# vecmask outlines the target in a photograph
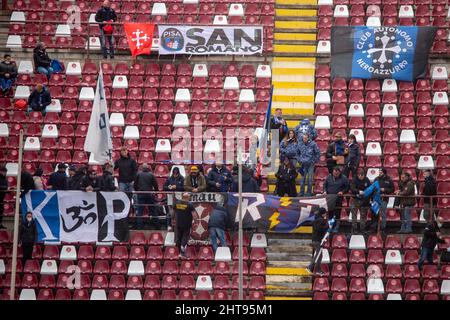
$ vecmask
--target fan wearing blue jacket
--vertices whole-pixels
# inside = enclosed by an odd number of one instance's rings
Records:
[[[305,182],[307,182],[307,187],[306,196],[312,196],[312,188],[314,173],[314,169],[316,164],[320,159],[320,150],[318,146],[315,142],[311,140],[309,134],[303,134],[302,140],[298,144],[298,153],[297,158],[301,165],[301,172],[302,176],[299,196],[302,197],[305,195]]]
[[[282,141],[280,144],[280,161],[283,162],[285,158],[287,158],[291,161],[294,166],[295,167],[297,163],[298,145],[297,139],[294,131],[293,130],[289,130],[287,135],[286,136]]]
[[[311,124],[309,119],[303,119],[294,129],[297,138],[300,142],[303,138],[303,134],[308,134],[311,140],[315,140],[317,136],[317,132],[313,125]]]

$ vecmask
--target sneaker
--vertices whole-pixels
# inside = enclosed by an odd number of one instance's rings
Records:
[[[307,268],[304,269],[310,274],[314,274],[313,273],[308,266]]]
[[[170,232],[174,229],[170,226],[168,228],[167,226],[167,231]]]
[[[320,276],[324,276],[326,274],[322,271],[318,271],[317,273],[316,271],[316,275]]]
[[[400,230],[395,233],[399,234],[403,234],[406,232],[404,230]]]

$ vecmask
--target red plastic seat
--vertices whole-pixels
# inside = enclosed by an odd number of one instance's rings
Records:
[[[349,288],[349,292],[354,293],[364,293],[366,292],[366,288],[365,279],[361,278],[352,278],[350,282]]]
[[[127,283],[126,285],[127,289],[134,289],[139,290],[143,288],[143,284],[142,277],[138,276],[130,276],[132,277],[128,277]],[[111,278],[110,287],[111,285],[112,280]]]
[[[179,270],[178,265],[176,261],[165,261],[162,269],[162,273],[164,274],[168,274],[175,275],[179,273]]]
[[[145,274],[156,275],[158,275],[162,273],[162,271],[161,266],[159,261],[148,261],[146,265],[145,272]]]
[[[164,275],[162,281],[161,288],[164,289],[177,289],[178,287],[177,277],[173,275]]]
[[[403,291],[402,284],[400,279],[388,279],[386,283],[386,288],[385,292],[388,293],[397,293],[401,294]]]
[[[145,277],[144,286],[145,289],[158,290],[162,287],[161,286],[160,280],[158,275],[148,275]]]
[[[107,260],[111,259],[111,252],[109,247],[105,246],[97,246],[95,253],[95,259],[98,260],[104,259]]]
[[[99,274],[109,274],[110,272],[110,267],[108,261],[104,260],[98,260],[95,262],[94,269],[94,273]]]
[[[368,251],[367,262],[367,263],[372,264],[380,264],[384,263],[384,256],[381,250],[377,249],[373,249]]]
[[[421,292],[421,288],[420,285],[419,280],[415,279],[406,279],[404,286],[404,293],[406,294],[410,293],[413,294],[417,294]]]
[[[108,277],[105,275],[94,275],[92,282],[92,288],[95,289],[107,289],[108,287]]]
[[[334,249],[331,256],[331,261],[334,263],[347,263],[348,259],[347,258],[347,253],[345,249]]]

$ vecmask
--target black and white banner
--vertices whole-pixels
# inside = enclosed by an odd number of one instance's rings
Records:
[[[263,27],[259,26],[254,27],[228,26],[190,26],[168,25],[158,25],[160,39],[159,54],[165,55],[170,54],[209,55],[245,55],[262,54],[263,48]]]
[[[115,241],[125,241],[128,235],[128,223],[127,218],[130,207],[130,202],[128,196],[122,192],[93,192],[71,191],[42,191],[34,190],[27,193],[22,199],[22,212],[24,216],[28,212],[32,212],[37,225],[38,233],[38,241],[88,242]]]

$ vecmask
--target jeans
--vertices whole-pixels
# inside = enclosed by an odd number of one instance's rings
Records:
[[[152,216],[152,223],[153,223],[157,226],[159,226],[159,218],[157,217],[157,213],[156,209],[154,205],[155,203],[153,195],[147,194],[139,194],[137,197],[137,201],[138,205],[136,209],[136,215],[137,219],[136,220],[138,229],[142,229],[143,228],[143,224],[142,217],[144,212],[144,208],[147,207],[151,216]]]
[[[401,227],[401,231],[408,232],[412,232],[412,224],[411,215],[412,207],[408,206],[405,206],[402,211],[401,218],[402,222]]]
[[[225,231],[224,230],[219,228],[211,227],[212,228],[208,228],[208,231],[210,236],[211,242],[213,249],[214,252],[216,252],[218,246],[217,243],[217,239],[219,239],[220,243],[220,244],[222,247],[226,247]]]
[[[433,249],[431,248],[422,247],[421,254],[418,262],[418,266],[419,270],[422,270],[423,264],[426,259],[429,264],[433,264]]]
[[[13,79],[9,78],[0,77],[0,83],[1,89],[5,91],[10,89],[12,87],[13,83]]]
[[[119,191],[126,192],[131,202],[133,200],[134,203],[137,203],[137,199],[136,196],[131,192],[134,192],[134,184],[130,182],[131,183],[127,183],[119,182]],[[137,211],[137,209],[135,206],[134,210]]]
[[[312,197],[312,188],[314,173],[314,165],[312,164],[302,164],[303,168],[304,174],[301,179],[300,192],[300,196],[304,196],[305,194],[305,183],[307,183],[307,187],[306,196],[310,197],[311,195]]]
[[[50,79],[52,73],[54,73],[54,71],[52,67],[46,67],[48,68],[42,67],[38,67],[37,70],[38,73],[43,74],[47,76],[47,79]]]
[[[387,202],[381,200],[380,210],[382,219],[381,226],[381,230],[384,230],[386,227],[386,222],[387,206]]]
[[[105,34],[102,28],[100,28],[100,39],[103,58],[106,59],[108,55],[108,49],[106,46],[106,40],[108,41],[109,45],[109,55],[111,59],[114,58],[114,46],[115,42],[114,37],[112,34],[108,35]]]
[[[317,271],[319,272],[323,271],[321,269],[322,253],[322,249],[320,245],[320,242],[315,241],[314,240],[312,244],[313,246],[313,253],[311,262],[309,266],[308,267],[309,270],[314,271],[314,267],[317,266]]]

